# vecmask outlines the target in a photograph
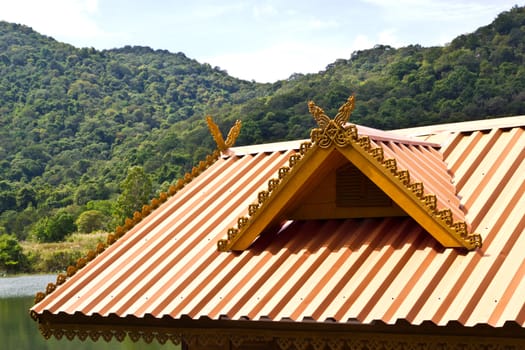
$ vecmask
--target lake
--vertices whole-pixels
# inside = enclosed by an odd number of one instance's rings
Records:
[[[56,275],[37,275],[33,276],[0,277],[0,349],[5,350],[45,350],[49,349],[72,350],[135,350],[144,349],[148,350],[155,349],[180,349],[180,347],[167,342],[164,346],[157,343],[148,344],[142,341],[133,343],[128,337],[121,343],[115,340],[108,343],[103,340],[94,342],[88,338],[83,342],[77,339],[70,341],[64,338],[60,340],[53,339],[47,340],[39,333],[37,323],[30,318],[28,311],[33,304],[34,296],[36,292],[45,290],[47,283],[56,281]]]

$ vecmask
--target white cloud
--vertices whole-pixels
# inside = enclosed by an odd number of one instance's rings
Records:
[[[310,19],[312,20],[305,21],[304,26],[310,29],[323,29],[336,28],[340,26],[336,21],[332,20]]]
[[[272,5],[267,3],[265,4],[254,4],[252,8],[252,12],[253,16],[257,19],[263,19],[264,17],[273,16],[277,14],[278,12],[276,8]]]
[[[339,58],[349,58],[353,51],[369,49],[378,43],[399,47],[411,44],[442,45],[461,34],[473,31],[480,26],[489,24],[499,12],[510,9],[514,0],[362,0],[352,2],[352,6],[344,6],[339,2],[319,2],[260,0],[256,1],[234,0],[219,2],[208,0],[183,1],[152,0],[148,2],[136,0],[0,0],[0,20],[25,24],[43,34],[79,47],[86,46],[102,49],[134,45],[143,45],[175,52],[184,51],[188,56],[226,70],[233,76],[265,82],[288,78],[292,73],[312,73],[322,70]]]
[[[381,31],[383,39],[388,39],[388,31],[391,31],[393,43],[387,44],[397,47],[413,44],[421,44],[425,46],[444,45],[459,35],[472,32],[481,26],[487,25],[492,22],[498,13],[508,10],[514,5],[514,0],[475,0],[398,0],[394,1],[388,0],[360,0],[364,4],[370,5],[377,14],[377,22],[383,24]],[[396,37],[403,39],[398,41]]]
[[[71,39],[84,38],[93,38],[105,34],[94,19],[98,9],[98,0],[49,0],[45,1],[37,0],[18,0],[16,1],[4,1],[0,6],[0,15],[2,20],[23,24],[25,24],[44,34],[52,36],[58,39],[67,41]]]
[[[85,0],[84,4],[85,8],[88,13],[94,13],[98,11],[98,0]]]
[[[432,21],[451,21],[462,20],[466,21],[469,19],[490,15],[496,12],[507,10],[513,5],[511,1],[494,1],[490,0],[480,1],[460,1],[456,0],[452,1],[434,0],[398,0],[394,1],[388,0],[361,0],[362,2],[374,5],[381,9],[386,17],[396,21],[403,20],[415,21],[419,20],[432,19]]]
[[[190,2],[185,5],[180,7],[181,12],[176,16],[172,9],[168,10],[165,14],[169,17],[175,16],[178,21],[200,21],[220,18],[227,14],[238,13],[246,9],[246,5],[243,3],[239,3],[235,2],[231,3],[207,3],[201,4],[197,2]],[[151,6],[159,6],[152,3]],[[182,18],[178,18],[179,15]]]
[[[325,69],[328,64],[333,62],[338,58],[350,58],[351,49],[331,46],[324,44],[293,42],[277,44],[254,51],[226,54],[207,58],[203,60],[209,63],[213,66],[218,66],[226,70],[232,76],[247,80],[254,80],[260,82],[273,82],[282,79],[287,79],[294,73],[314,73]]]
[[[358,34],[355,38],[352,44],[352,51],[361,50],[367,49],[373,47],[376,43],[375,41],[370,38],[366,35],[362,34]]]
[[[393,28],[391,28],[380,32],[378,35],[378,39],[377,43],[380,44],[389,45],[397,48],[410,44],[402,41],[399,38],[396,34],[397,30]]]

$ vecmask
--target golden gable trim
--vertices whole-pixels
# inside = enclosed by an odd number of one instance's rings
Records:
[[[289,157],[289,166],[284,166],[279,169],[277,178],[273,178],[268,181],[268,189],[258,193],[256,202],[249,205],[248,212],[250,217],[240,217],[236,226],[228,229],[226,238],[218,241],[217,246],[219,251],[242,250],[246,249],[261,232],[275,217],[285,203],[274,204],[279,208],[275,208],[265,218],[266,222],[259,223],[256,230],[253,226],[261,211],[266,210],[275,195],[288,181],[291,176],[296,176],[300,170],[297,164],[307,162],[311,154],[320,149],[328,150],[337,149],[362,171],[366,170],[369,175],[373,173],[380,176],[374,182],[394,200],[397,195],[403,197],[403,205],[399,205],[445,247],[461,247],[471,250],[481,247],[482,241],[480,234],[468,234],[467,225],[464,221],[454,222],[451,209],[447,208],[441,210],[437,210],[437,197],[433,194],[425,193],[423,182],[411,182],[409,170],[399,170],[395,159],[384,159],[384,150],[380,147],[372,147],[369,136],[360,136],[355,125],[346,123],[354,106],[354,96],[351,96],[339,110],[337,116],[333,120],[328,117],[321,108],[310,101],[308,105],[311,113],[319,126],[311,131],[311,142],[302,143],[299,152]]]

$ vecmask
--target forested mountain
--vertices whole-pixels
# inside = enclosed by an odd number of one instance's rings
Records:
[[[316,74],[294,74],[290,78],[269,85],[235,79],[219,68],[190,59],[183,54],[138,47],[99,51],[91,48],[76,48],[41,35],[22,25],[0,22],[0,233],[14,234],[22,240],[66,219],[75,221],[85,211],[98,212],[107,223],[118,212],[112,204],[123,189],[121,185],[131,169],[145,180],[150,181],[153,189],[164,189],[216,147],[204,121],[205,115],[211,114],[225,132],[237,118],[244,122],[237,145],[307,137],[314,120],[308,114],[306,102],[312,99],[332,116],[341,103],[352,93],[356,93],[357,103],[352,122],[385,129],[512,115],[525,114],[525,7],[516,7],[497,16],[494,22],[471,33],[459,36],[446,46],[427,48],[415,45],[397,49],[382,45],[353,53],[350,58],[338,60]]]

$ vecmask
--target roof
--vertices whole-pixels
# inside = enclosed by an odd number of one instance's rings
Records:
[[[401,322],[416,326],[431,323],[438,326],[457,324],[463,327],[481,325],[497,328],[512,324],[523,330],[525,326],[525,117],[494,119],[485,129],[460,123],[426,129],[423,135],[411,136],[410,130],[387,132],[361,127],[357,128],[358,137],[369,136],[370,149],[382,148],[386,159],[394,158],[398,170],[409,169],[410,184],[423,182],[425,194],[436,194],[436,208],[426,214],[355,217],[347,218],[287,219],[275,225],[275,218],[283,219],[278,209],[266,220],[258,236],[250,238],[248,246],[238,251],[218,251],[217,244],[226,238],[229,229],[238,227],[242,231],[239,218],[250,218],[250,205],[258,201],[258,193],[268,191],[269,180],[279,178],[280,169],[290,166],[290,157],[301,153],[301,141],[231,148],[200,166],[159,201],[163,203],[142,219],[138,218],[125,234],[117,232],[110,237],[111,246],[99,248],[81,269],[74,268],[52,285],[31,310],[32,316],[39,321],[45,335],[56,334],[65,324],[80,336],[79,330],[103,324],[110,328],[139,320],[175,327],[185,320],[285,322],[326,324],[395,325]],[[455,222],[465,222],[469,234],[480,234],[483,246],[447,248],[414,217],[422,215],[436,221],[435,214],[449,208]],[[319,180],[301,199],[316,197]],[[308,178],[329,177],[335,168],[328,166],[329,171]],[[375,177],[380,171],[375,170],[364,176]],[[265,213],[279,206],[270,203]]]

